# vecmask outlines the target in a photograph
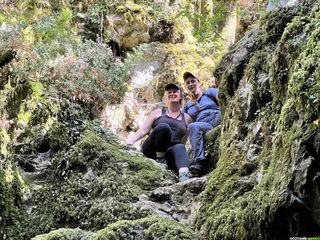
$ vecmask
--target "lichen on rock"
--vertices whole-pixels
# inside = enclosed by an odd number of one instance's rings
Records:
[[[311,180],[318,177],[319,167],[316,162],[319,157],[319,125],[316,121],[319,117],[318,92],[319,94],[318,74],[319,64],[315,59],[319,57],[318,45],[315,40],[319,42],[319,26],[315,23],[319,15],[319,3],[315,4],[277,10],[267,14],[261,21],[259,29],[255,29],[238,42],[222,60],[216,71],[216,76],[222,91],[221,102],[224,115],[219,143],[219,161],[209,180],[203,199],[203,205],[198,216],[197,227],[201,234],[211,239],[283,239],[292,236],[315,236],[319,230],[319,225],[316,207],[318,198],[312,191],[320,185]]]

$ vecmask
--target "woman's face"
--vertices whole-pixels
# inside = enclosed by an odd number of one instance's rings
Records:
[[[181,91],[179,89],[171,88],[173,89],[169,89],[165,92],[167,92],[167,101],[170,102],[180,102],[181,100]]]

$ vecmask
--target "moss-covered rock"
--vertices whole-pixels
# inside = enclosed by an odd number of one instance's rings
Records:
[[[0,215],[0,236],[7,236],[7,231],[6,226],[14,224],[16,220],[16,215],[20,213],[20,209],[23,197],[23,182],[15,166],[10,162],[8,158],[4,159],[0,158],[2,163],[0,166],[0,208],[1,212]]]
[[[148,22],[153,18],[143,6],[134,3],[130,1],[123,5],[119,5],[113,15],[107,16],[108,24],[106,30],[110,35],[111,39],[119,44],[120,48],[126,50],[132,49],[140,44],[149,42],[150,39]]]
[[[154,81],[153,83],[145,82],[144,84],[149,86],[152,84],[158,91],[158,95],[163,96],[163,87],[166,83],[173,82],[180,82],[183,86],[183,81],[182,76],[185,71],[190,71],[198,74],[200,79],[202,79],[204,86],[213,81],[211,72],[215,63],[205,52],[202,48],[187,44],[170,44],[153,43],[149,44],[145,44],[136,49],[134,54],[130,56],[131,61],[134,61],[136,68],[133,69],[134,73],[143,70],[140,68],[148,63],[156,66],[155,67],[151,66],[145,74],[150,74],[149,71],[154,70],[150,73],[154,76],[148,77]]]
[[[293,236],[315,236],[320,228],[317,206],[319,196],[313,192],[320,185],[314,181],[320,171],[318,162],[319,157],[319,102],[319,64],[315,59],[319,57],[318,45],[319,41],[319,26],[316,22],[319,17],[319,3],[284,9],[269,13],[261,20],[259,28],[254,30],[238,42],[229,54],[225,55],[215,72],[221,87],[221,99],[224,116],[219,144],[219,161],[216,169],[211,175],[203,199],[203,205],[200,210],[197,227],[205,238],[212,239],[283,239]]]
[[[146,218],[134,221],[120,221],[110,225],[105,229],[99,231],[93,239],[124,239],[180,239],[197,239],[197,237],[192,230],[183,225],[177,223],[163,218],[155,217],[150,218]]]
[[[47,234],[40,235],[33,238],[33,240],[43,240],[66,239],[71,240],[75,239],[92,240],[102,240],[121,239],[125,240],[132,239],[166,239],[189,240],[198,239],[197,235],[190,229],[183,225],[170,220],[164,218],[154,217],[149,217],[138,220],[128,221],[119,221],[109,225],[109,226],[95,233],[86,232],[79,229],[61,229],[53,231]]]
[[[160,185],[165,175],[162,169],[147,159],[136,153],[132,155],[129,151],[119,150],[119,146],[109,133],[86,131],[81,139],[69,150],[61,151],[55,155],[53,167],[56,169],[51,178],[44,184],[31,186],[31,191],[32,197],[25,204],[29,210],[21,215],[20,226],[13,226],[7,225],[7,235],[15,239],[29,238],[43,232],[46,232],[56,228],[67,226],[72,227],[79,227],[83,229],[97,230],[102,228],[113,222],[122,219],[138,219],[148,214],[148,211],[142,211],[133,205],[137,201],[139,195],[153,186]],[[20,233],[16,235],[10,235],[14,229],[20,229]]]
[[[60,228],[62,229],[55,230],[47,234],[45,234],[39,235],[31,239],[34,240],[80,240],[78,239],[87,240],[92,239],[93,233],[87,232],[80,229],[68,229]]]

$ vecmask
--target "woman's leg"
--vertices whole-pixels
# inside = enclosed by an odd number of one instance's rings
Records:
[[[179,182],[187,181],[190,177],[189,170],[190,161],[189,163],[188,155],[184,144],[176,144],[173,146],[168,148],[167,155],[168,153],[168,163],[169,169],[172,169],[178,171],[179,175]]]
[[[145,141],[142,146],[142,151],[145,156],[151,158],[155,159],[158,158],[163,158],[165,157],[165,153],[167,149],[169,146],[171,139],[171,129],[169,125],[165,123],[159,123],[153,130],[149,136]]]
[[[178,143],[180,144],[176,144],[168,148],[167,152],[168,158],[168,164],[170,169],[176,170],[180,172],[181,171],[188,171],[188,168],[190,164],[187,152],[184,144]]]

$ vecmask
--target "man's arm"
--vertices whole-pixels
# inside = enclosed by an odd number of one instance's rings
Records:
[[[219,91],[218,88],[208,88],[206,92],[207,96],[213,100],[216,104],[217,105],[219,106],[218,99],[219,101],[218,96]]]
[[[218,88],[208,88],[207,93],[208,95],[213,97],[218,100],[218,95],[219,91]]]

